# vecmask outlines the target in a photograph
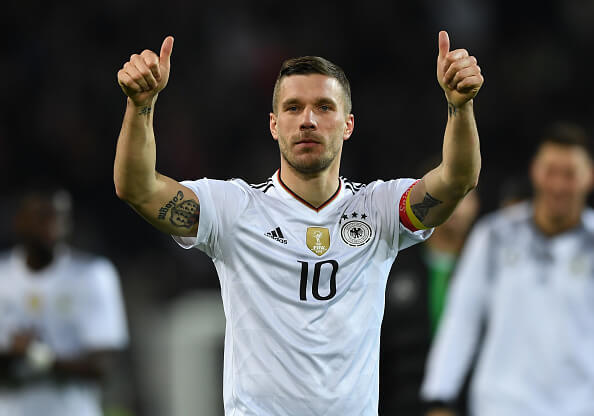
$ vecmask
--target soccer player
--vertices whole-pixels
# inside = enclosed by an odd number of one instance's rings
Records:
[[[422,394],[431,409],[426,416],[455,416],[456,400],[473,357],[477,355],[477,364],[470,386],[470,414],[474,416],[559,416],[594,415],[594,210],[586,206],[587,197],[594,185],[594,165],[588,137],[582,129],[572,124],[561,123],[550,129],[541,140],[531,165],[530,174],[534,196],[529,200],[513,204],[481,219],[471,233],[455,273],[442,323],[430,354]],[[487,327],[482,342],[479,347],[483,322]]]
[[[15,220],[15,229],[20,242],[12,251],[0,254],[0,415],[35,416],[99,416],[103,414],[101,408],[100,383],[107,370],[106,364],[127,344],[128,334],[117,273],[112,263],[106,259],[74,250],[64,243],[70,224],[70,196],[64,191],[42,189],[28,192],[21,202]]]
[[[180,183],[155,171],[155,140],[152,125],[156,98],[169,79],[173,37],[165,38],[159,55],[147,50],[132,56],[118,73],[118,81],[128,100],[116,151],[114,177],[117,194],[159,230],[169,233],[185,248],[198,248],[212,258],[220,279],[223,302],[227,320],[224,365],[224,406],[227,415],[377,415],[379,340],[387,275],[399,250],[430,237],[431,228],[445,221],[460,200],[477,184],[480,167],[479,139],[473,113],[473,99],[484,82],[475,58],[462,49],[451,50],[447,32],[440,32],[436,74],[448,102],[448,120],[444,138],[442,163],[418,181],[404,179],[358,184],[338,176],[343,142],[351,137],[354,127],[349,82],[341,69],[324,58],[310,56],[286,60],[275,83],[269,129],[280,150],[280,168],[265,182],[254,186],[238,179],[223,181],[204,179]]]

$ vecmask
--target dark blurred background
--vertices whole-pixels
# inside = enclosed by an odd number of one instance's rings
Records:
[[[115,196],[112,173],[116,142],[126,101],[116,82],[116,73],[129,56],[146,48],[158,51],[164,36],[175,35],[170,83],[160,96],[156,109],[157,169],[176,179],[241,177],[252,183],[264,181],[278,166],[278,150],[267,129],[273,83],[282,60],[299,55],[321,55],[342,66],[352,85],[356,129],[343,154],[342,175],[360,182],[416,175],[419,164],[440,150],[447,112],[444,96],[435,78],[438,30],[448,30],[453,48],[465,48],[477,57],[486,81],[474,104],[482,142],[483,166],[479,189],[483,213],[497,207],[501,183],[510,176],[525,174],[535,142],[550,121],[564,119],[582,124],[591,135],[594,130],[594,84],[591,79],[594,47],[594,3],[590,0],[544,0],[539,2],[450,0],[306,2],[178,1],[161,2],[108,0],[100,2],[52,2],[32,0],[3,1],[0,124],[0,173],[4,181],[0,214],[0,249],[8,248],[13,242],[10,224],[16,198],[27,186],[40,180],[60,183],[72,192],[75,202],[75,232],[71,240],[78,247],[110,257],[119,268],[127,302],[134,347],[147,323],[147,311],[155,313],[189,291],[219,287],[214,268],[206,256],[181,250],[170,238],[155,231]],[[130,393],[139,412],[146,412],[149,393],[136,380]],[[129,364],[134,378],[139,378],[134,357]]]

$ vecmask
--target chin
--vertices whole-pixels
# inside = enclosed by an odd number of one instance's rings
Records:
[[[306,155],[302,155],[299,157],[289,159],[285,158],[290,166],[300,173],[309,173],[307,174],[316,173],[322,171],[328,168],[332,164],[333,159],[320,157],[321,156],[315,156],[311,154]]]

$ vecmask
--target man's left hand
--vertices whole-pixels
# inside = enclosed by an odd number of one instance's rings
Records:
[[[437,61],[437,78],[440,85],[444,91],[448,102],[457,108],[461,106],[475,97],[482,85],[484,81],[481,71],[474,56],[470,56],[467,50],[463,49],[457,49],[450,51],[450,41],[447,32],[441,31],[439,34],[439,53]]]

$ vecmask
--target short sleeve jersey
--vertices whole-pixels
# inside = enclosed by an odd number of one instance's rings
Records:
[[[0,256],[0,350],[5,350],[9,347],[13,334],[31,329],[61,359],[73,358],[96,350],[124,348],[128,340],[127,326],[117,271],[111,262],[104,258],[93,256],[62,247],[57,252],[56,258],[49,266],[37,272],[30,270],[27,266],[22,251],[17,248]],[[100,416],[101,409],[97,386],[75,381],[60,384],[43,383],[27,385],[19,391],[2,392],[2,405],[10,396],[17,411],[9,413],[27,415]]]
[[[291,191],[282,181],[278,172],[260,185],[250,185],[241,180],[222,181],[205,179],[182,182],[197,194],[200,204],[200,221],[196,238],[174,237],[184,248],[196,247],[211,257],[218,272],[227,322],[226,328],[223,395],[226,415],[300,415],[378,415],[379,341],[387,276],[399,250],[428,238],[432,230],[410,231],[400,223],[398,206],[401,196],[415,182],[411,179],[376,181],[364,186],[341,178],[337,192],[325,203],[316,209]]]

